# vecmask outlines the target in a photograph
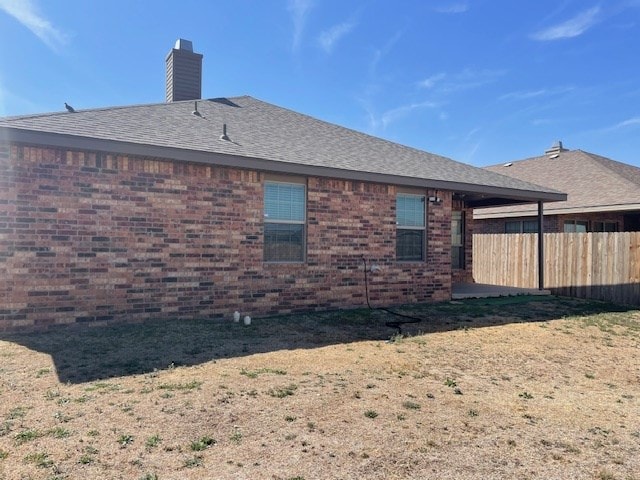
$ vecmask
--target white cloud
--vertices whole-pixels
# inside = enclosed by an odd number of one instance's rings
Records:
[[[572,38],[581,35],[598,22],[600,17],[601,7],[593,7],[564,22],[542,30],[531,35],[532,39],[540,41],[549,41],[567,38]]]
[[[33,33],[51,49],[57,51],[68,42],[68,36],[53,26],[50,21],[43,17],[39,12],[35,4],[30,0],[0,0],[0,10],[2,10],[16,19]]]
[[[370,131],[374,132],[381,129],[384,130],[391,124],[409,115],[414,111],[427,108],[431,109],[438,108],[440,105],[434,102],[427,101],[403,105],[386,111],[379,115],[377,113],[371,101],[366,98],[359,98],[358,100],[365,110],[369,125]]]
[[[622,129],[630,127],[640,126],[640,116],[636,116],[628,119],[606,128],[602,131],[613,131]]]
[[[634,125],[640,125],[640,116],[638,117],[634,117],[632,118],[619,123],[617,126],[620,128],[629,126]]]
[[[482,145],[483,142],[481,140],[471,144],[462,155],[462,161],[469,164],[474,164],[476,154]]]
[[[438,13],[451,14],[458,14],[467,12],[469,9],[469,5],[466,3],[453,3],[455,4],[444,5],[433,9]]]
[[[542,90],[525,91],[511,92],[503,95],[498,98],[501,100],[524,100],[544,96],[548,94],[548,91],[544,89],[540,89]]]
[[[556,88],[544,89],[525,91],[521,91],[511,92],[503,95],[499,97],[499,100],[527,100],[529,99],[547,96],[558,95],[570,92],[575,89],[572,87],[558,87]]]
[[[613,134],[620,131],[620,135],[630,135],[630,130],[640,129],[640,114],[611,125],[592,129],[581,132],[583,136],[587,136],[591,137],[594,135],[600,135]]]
[[[475,136],[479,133],[480,133],[482,129],[479,127],[475,127],[467,133],[463,140],[466,142],[468,142]]]
[[[429,89],[433,88],[439,81],[445,78],[446,74],[444,73],[440,73],[433,75],[419,82],[418,81],[418,86],[422,88]]]
[[[314,5],[314,0],[289,0],[288,10],[291,14],[294,28],[293,35],[292,49],[295,53],[299,50],[308,14]]]
[[[557,119],[541,118],[537,119],[531,120],[531,124],[535,126],[548,125],[553,123],[557,123],[558,121]]]
[[[461,92],[477,89],[495,82],[508,73],[508,70],[488,69],[471,69],[467,68],[457,73],[448,73],[442,72],[431,76],[416,83],[419,88],[431,90],[430,96],[434,106],[439,106],[448,103],[450,97]],[[445,121],[450,117],[447,111],[440,111],[439,116],[440,120]]]
[[[377,121],[375,112],[372,103],[369,99],[365,98],[357,98],[357,100],[362,106],[365,111],[369,126],[369,131],[375,131],[379,122]]]
[[[426,108],[438,108],[437,103],[426,101],[424,102],[414,103],[398,107],[387,111],[382,114],[378,123],[384,129],[392,123],[412,113],[413,111]]]
[[[397,31],[385,44],[381,49],[375,49],[372,61],[369,68],[371,74],[374,74],[378,64],[386,55],[388,55],[395,45],[401,38],[403,33],[402,31]]]
[[[327,53],[331,53],[337,42],[343,37],[351,31],[352,31],[355,26],[354,23],[345,22],[334,26],[328,30],[321,33],[318,40],[321,46]]]
[[[507,72],[506,70],[496,70],[486,69],[480,70],[466,69],[457,74],[447,76],[450,80],[441,84],[438,90],[444,93],[450,93],[478,88],[482,86],[496,82],[500,77],[504,76]]]

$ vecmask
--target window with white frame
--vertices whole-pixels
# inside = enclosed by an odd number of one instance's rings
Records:
[[[306,246],[305,238],[306,210],[306,189],[304,184],[277,182],[266,182],[264,186],[264,261],[269,262],[304,262]]]
[[[396,196],[396,258],[400,261],[423,261],[425,258],[425,195],[406,194],[401,193]]]

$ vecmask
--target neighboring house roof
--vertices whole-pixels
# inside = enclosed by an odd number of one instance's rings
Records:
[[[159,157],[287,173],[314,175],[452,190],[468,195],[467,199],[480,205],[524,201],[556,201],[564,198],[562,194],[551,189],[488,171],[332,124],[246,96],[192,101],[188,101],[0,118],[0,138],[26,143]],[[229,140],[220,139],[225,125]]]
[[[562,150],[552,155],[546,155],[500,165],[486,167],[486,170],[511,176],[518,179],[535,183],[568,193],[567,200],[550,204],[544,208],[545,215],[616,211],[627,211],[640,210],[640,168],[619,162],[597,155],[580,150]],[[537,209],[527,205],[496,207],[479,210],[474,213],[474,219],[524,216],[537,215]]]

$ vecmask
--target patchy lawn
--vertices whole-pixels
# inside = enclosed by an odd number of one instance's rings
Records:
[[[364,310],[258,319],[248,327],[228,321],[153,322],[137,325],[92,328],[62,327],[43,334],[4,335],[0,341],[0,479],[282,479],[555,479],[640,480],[640,311],[619,309],[607,304],[557,298],[520,297],[405,307],[401,312],[427,319],[423,322],[405,326],[403,338],[384,323],[394,319],[384,312]]]

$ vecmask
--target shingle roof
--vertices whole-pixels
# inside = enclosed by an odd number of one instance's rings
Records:
[[[555,202],[545,207],[545,214],[554,214],[625,210],[640,210],[640,168],[619,162],[581,150],[560,151],[556,158],[546,155],[513,162],[509,164],[489,166],[485,170],[505,174],[526,181],[535,183],[566,192],[568,196],[566,201]],[[477,212],[476,218],[495,218],[503,216],[530,215],[537,214],[537,210],[529,206],[517,206],[487,208]]]
[[[269,167],[285,172],[300,167],[327,169],[327,175],[334,172],[369,174],[375,178],[392,177],[396,182],[444,188],[448,186],[452,189],[531,201],[536,199],[555,200],[562,197],[553,190],[458,162],[444,157],[401,145],[320,120],[246,96],[203,100],[197,102],[198,115],[194,115],[194,101],[188,101],[98,109],[4,118],[0,119],[0,133],[25,140],[46,137],[47,141],[57,144],[79,142],[86,148],[93,146],[97,150],[108,147],[119,153],[117,144],[139,153],[157,154],[164,152],[168,158],[189,158],[188,152],[197,152],[201,158],[214,153],[218,161],[223,157],[237,160],[250,159],[269,162]],[[223,124],[227,125],[228,141],[220,140]]]

